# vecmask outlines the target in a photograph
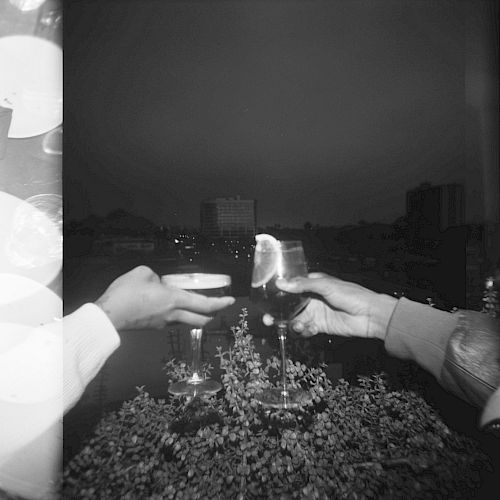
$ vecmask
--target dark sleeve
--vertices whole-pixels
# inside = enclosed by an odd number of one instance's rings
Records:
[[[417,303],[403,298],[399,300],[388,327],[385,342],[386,349],[390,354],[400,358],[413,360],[436,377],[442,386],[473,405],[483,408],[488,400],[500,385],[500,334],[499,321],[483,313],[468,311],[452,313],[438,310],[427,305]]]
[[[483,313],[470,311],[460,311],[458,324],[451,336],[447,347],[445,359],[441,373],[441,383],[463,399],[482,409],[488,400],[500,385],[500,334],[499,321]]]

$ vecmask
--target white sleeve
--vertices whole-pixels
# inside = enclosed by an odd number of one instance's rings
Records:
[[[76,311],[63,319],[64,341],[64,364],[63,368],[64,374],[63,382],[64,408],[65,412],[75,405],[83,393],[87,385],[97,374],[105,362],[120,344],[120,339],[113,325],[106,314],[97,305],[89,303],[81,307]]]
[[[36,327],[10,323],[0,323],[0,497],[3,490],[31,499],[55,497],[54,489],[60,470],[62,451],[62,417],[80,398],[87,385],[95,376],[108,357],[120,344],[119,336],[105,313],[95,304],[86,304],[62,320]]]

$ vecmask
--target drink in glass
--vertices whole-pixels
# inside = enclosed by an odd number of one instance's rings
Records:
[[[307,267],[303,247],[301,241],[279,241],[269,235],[256,235],[256,245],[252,277],[251,299],[259,308],[262,312],[270,314],[273,318],[277,327],[280,344],[281,364],[281,387],[265,390],[257,398],[263,406],[278,408],[292,408],[300,405],[310,399],[309,394],[303,390],[288,387],[286,377],[286,357],[285,344],[288,325],[289,321],[305,307],[309,299],[303,295],[284,292],[276,287],[276,280],[280,278],[289,279],[302,276],[307,276]]]
[[[215,394],[222,388],[221,384],[213,380],[205,379],[201,372],[201,343],[203,332],[203,328],[190,328],[192,363],[192,374],[190,378],[184,381],[176,382],[169,386],[169,393],[176,395],[184,395],[195,396],[203,394]],[[162,282],[170,286],[180,288],[190,292],[202,294],[211,297],[221,297],[230,294],[231,276],[223,274],[197,273],[187,273],[185,274],[170,274],[162,276]]]

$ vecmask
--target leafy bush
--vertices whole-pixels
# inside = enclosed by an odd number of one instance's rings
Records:
[[[169,499],[346,498],[351,499],[388,498],[472,498],[480,483],[479,471],[489,464],[476,442],[451,431],[421,397],[411,391],[392,391],[382,375],[361,378],[356,386],[343,380],[333,387],[323,370],[288,361],[288,375],[292,385],[307,388],[314,400],[303,409],[291,411],[264,411],[255,400],[255,394],[263,388],[274,384],[280,366],[277,357],[263,362],[255,349],[244,309],[238,326],[233,328],[234,343],[228,352],[218,352],[224,389],[220,396],[188,401],[178,398],[154,400],[141,387],[136,398],[123,404],[121,409],[104,417],[87,445],[68,464],[64,472],[62,490],[64,498],[121,499]],[[186,376],[186,364],[171,361],[166,366],[172,380]]]

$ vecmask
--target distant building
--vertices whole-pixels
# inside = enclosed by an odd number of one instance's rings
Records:
[[[407,193],[408,243],[413,252],[429,257],[430,261],[435,260],[435,264],[420,266],[416,264],[407,270],[408,275],[417,283],[424,283],[433,293],[435,297],[440,297],[443,307],[466,307],[466,253],[468,228],[465,224],[464,195],[463,185],[457,184],[435,185],[423,184]]]
[[[201,223],[201,234],[209,238],[218,239],[245,239],[254,237],[256,228],[256,200],[243,200],[238,196],[233,198],[219,198],[204,200],[201,204],[201,211],[200,215]]]
[[[417,238],[428,239],[433,239],[441,233],[449,228],[463,225],[465,222],[464,189],[462,185],[458,184],[450,184],[433,186],[427,182],[412,190],[407,192],[406,201],[408,226],[413,236]]]
[[[152,253],[156,250],[155,242],[151,239],[141,237],[119,236],[112,236],[110,237],[101,237],[96,240],[93,245],[93,253],[99,255],[116,255],[137,253],[139,254]]]

